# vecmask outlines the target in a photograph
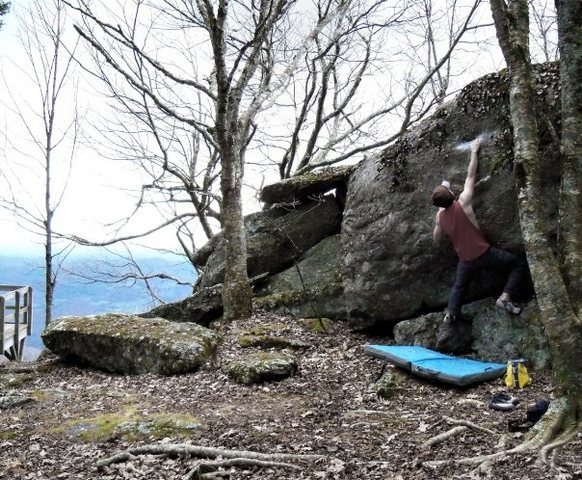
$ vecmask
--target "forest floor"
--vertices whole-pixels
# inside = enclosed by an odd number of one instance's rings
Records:
[[[513,455],[481,470],[453,463],[457,459],[496,452],[519,444],[527,433],[508,431],[508,420],[525,419],[527,405],[541,398],[553,398],[549,373],[531,371],[532,385],[524,389],[508,391],[501,379],[464,388],[456,388],[407,376],[389,399],[379,398],[374,386],[382,372],[384,363],[363,353],[367,343],[390,343],[386,340],[349,332],[343,323],[331,323],[325,333],[317,333],[310,320],[260,313],[248,320],[232,323],[214,365],[208,364],[195,373],[175,376],[144,375],[122,376],[67,364],[52,356],[29,364],[0,364],[0,392],[25,395],[36,400],[0,412],[0,478],[9,480],[43,480],[184,479],[196,460],[190,455],[138,455],[106,467],[98,467],[97,461],[138,445],[171,445],[175,443],[277,454],[321,455],[318,459],[298,459],[291,467],[227,466],[213,478],[248,479],[406,479],[465,478],[526,479],[582,479],[582,440],[580,436],[553,455],[551,464],[538,466],[534,454]],[[237,343],[241,334],[265,324],[276,325],[279,335],[300,339],[312,346],[297,354],[300,369],[294,376],[278,382],[247,386],[233,383],[226,370],[231,361],[249,353]],[[126,435],[118,420],[149,419],[157,415],[182,419],[182,428],[138,429],[138,434]],[[493,394],[507,392],[521,399],[513,412],[492,411],[488,405]],[[458,434],[428,448],[423,443],[457,426]]]

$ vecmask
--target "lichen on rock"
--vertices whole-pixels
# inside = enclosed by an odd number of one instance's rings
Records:
[[[68,359],[111,372],[134,374],[141,373],[156,373],[166,375],[195,371],[215,352],[219,339],[216,332],[193,323],[176,323],[160,318],[146,319],[132,315],[116,314],[101,315],[82,317],[64,317],[54,320],[42,334],[43,342],[49,350]]]

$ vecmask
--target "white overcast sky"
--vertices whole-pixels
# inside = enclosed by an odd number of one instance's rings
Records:
[[[96,240],[105,238],[103,224],[121,219],[132,211],[135,198],[126,190],[137,185],[135,178],[139,174],[126,163],[114,162],[103,158],[91,147],[80,147],[77,153],[64,199],[56,217],[56,229]],[[11,90],[11,95],[20,106],[34,101],[33,95],[37,94],[26,81],[26,77],[18,67],[25,67],[24,57],[17,37],[18,19],[12,11],[4,20],[5,24],[0,33],[0,69]],[[7,107],[0,107],[0,141],[0,169],[24,161],[14,147],[24,150],[28,149],[24,129]],[[30,233],[19,228],[13,218],[0,210],[0,249],[27,249],[37,245],[40,239],[32,239]],[[494,43],[480,59],[470,58],[468,64],[473,65],[466,73],[466,83],[483,74],[502,68],[504,64],[497,47]],[[106,103],[93,93],[88,83],[82,82],[79,92],[80,105],[88,121],[98,114],[103,114],[104,109],[94,107]],[[155,237],[144,243],[172,245],[174,241],[172,233]],[[135,230],[150,227],[154,214],[150,212],[135,222]],[[484,4],[480,13],[482,23],[490,23],[489,6]],[[14,10],[25,6],[30,0],[12,1]],[[42,199],[42,182],[38,176],[36,198]],[[258,207],[257,202],[249,198],[246,209],[252,210]],[[8,103],[7,92],[3,91],[3,103]],[[33,177],[39,173],[29,170],[25,174]]]

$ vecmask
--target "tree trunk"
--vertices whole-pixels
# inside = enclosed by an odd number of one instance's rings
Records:
[[[582,339],[578,320],[569,297],[558,261],[551,248],[543,215],[541,188],[541,175],[538,150],[539,140],[534,105],[535,101],[528,41],[529,28],[527,0],[509,0],[508,5],[502,0],[490,0],[499,43],[508,66],[510,79],[510,108],[514,134],[514,177],[517,190],[520,224],[529,265],[543,321],[553,353],[553,372],[557,394],[578,397],[582,388],[579,357]]]
[[[222,211],[225,253],[225,273],[222,294],[225,320],[231,320],[237,318],[249,318],[252,312],[252,292],[248,278],[247,269],[246,237],[244,227],[244,218],[242,212],[242,197],[241,193],[242,181],[242,158],[236,153],[239,149],[233,148],[235,152],[228,155],[223,153],[222,162],[221,188],[222,192]]]
[[[560,67],[562,122],[561,151],[562,155],[562,184],[559,221],[560,229],[559,247],[561,264],[569,294],[579,319],[582,315],[582,148],[582,2],[578,0],[556,0],[558,15],[559,47],[561,60]]]

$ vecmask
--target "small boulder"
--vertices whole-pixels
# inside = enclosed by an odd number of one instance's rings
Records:
[[[266,204],[287,203],[291,203],[297,201],[301,201],[311,196],[321,196],[334,189],[345,190],[349,176],[354,168],[353,166],[342,166],[340,167],[331,167],[286,179],[277,183],[265,186],[260,193],[260,200]]]
[[[73,316],[59,318],[52,322],[42,334],[43,342],[49,350],[63,357],[79,361],[90,366],[111,372],[131,374],[152,373],[167,375],[191,372],[199,368],[215,351],[219,338],[217,334],[211,330],[193,323],[176,323],[160,318],[146,319],[132,315],[118,314],[106,314],[94,316],[78,317]]]
[[[376,382],[375,389],[378,396],[384,399],[388,399],[391,398],[402,389],[402,385],[407,381],[407,377],[404,373],[393,366],[388,366],[380,379]]]
[[[281,380],[290,376],[295,373],[298,367],[296,359],[292,356],[281,352],[262,352],[235,362],[229,366],[229,374],[234,381],[238,383],[245,384],[259,383],[267,381],[274,381]]]

